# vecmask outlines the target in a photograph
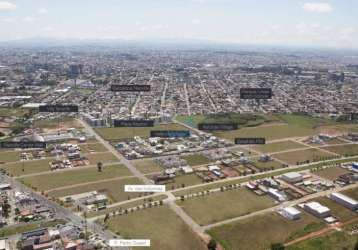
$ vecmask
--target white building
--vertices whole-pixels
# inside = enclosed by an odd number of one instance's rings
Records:
[[[324,206],[317,202],[309,202],[304,204],[304,209],[308,212],[320,218],[324,218],[330,216],[330,210],[329,208]]]
[[[279,211],[279,212],[282,216],[288,219],[292,220],[296,220],[300,218],[301,216],[301,212],[295,208],[293,207],[286,207]]]
[[[278,190],[273,188],[269,188],[268,190],[268,194],[272,197],[280,202],[286,201],[287,199],[286,195],[282,192],[281,192]]]
[[[288,172],[290,173],[283,174],[281,177],[281,179],[289,183],[294,183],[301,182],[303,180],[303,176],[299,173],[295,172]]]
[[[330,199],[331,199],[344,206],[348,208],[349,209],[353,210],[357,210],[358,208],[358,201],[355,200],[345,195],[338,193],[331,193],[330,195]]]

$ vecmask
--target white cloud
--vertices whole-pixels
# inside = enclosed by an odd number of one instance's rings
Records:
[[[193,19],[191,22],[192,24],[197,25],[201,23],[201,20],[199,19]]]
[[[23,18],[23,21],[29,23],[31,23],[35,21],[35,18],[31,16],[26,16],[28,17]]]
[[[38,14],[44,15],[48,13],[48,10],[45,8],[41,8],[38,10]]]
[[[302,7],[303,7],[304,10],[310,12],[325,13],[333,11],[333,6],[331,4],[323,2],[306,2],[308,3],[304,3]]]
[[[0,1],[0,11],[9,11],[14,10],[18,7],[14,4],[6,1]]]

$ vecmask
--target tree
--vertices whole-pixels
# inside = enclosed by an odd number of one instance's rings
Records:
[[[97,164],[97,168],[98,172],[102,172],[103,163],[102,162],[98,162]]]
[[[217,244],[215,240],[213,239],[211,239],[208,244],[207,246],[208,250],[216,250],[217,246]]]
[[[271,250],[284,250],[285,248],[285,246],[281,243],[273,243],[275,244],[271,244]]]

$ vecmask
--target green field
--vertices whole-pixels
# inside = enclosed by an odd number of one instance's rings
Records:
[[[28,111],[24,109],[18,108],[7,108],[1,107],[0,110],[0,117],[6,117],[10,116],[21,117],[28,113]]]
[[[126,239],[151,239],[151,247],[147,248],[137,248],[135,249],[176,250],[205,250],[206,247],[200,240],[178,216],[166,206],[162,206],[139,211],[127,215],[117,216],[108,220],[107,224],[110,230],[119,234]]]
[[[132,161],[133,165],[140,171],[145,174],[156,172],[160,172],[161,170],[161,169],[160,165],[153,160],[151,159],[146,159],[144,160],[138,160]]]
[[[98,134],[105,139],[109,141],[121,141],[127,139],[133,138],[135,136],[139,136],[143,138],[148,138],[150,135],[150,131],[153,130],[189,130],[183,126],[178,124],[173,123],[171,124],[163,124],[157,125],[153,127],[133,128],[97,128],[95,129]]]
[[[270,207],[274,206],[274,201],[270,198],[266,196],[259,196],[245,189],[238,189],[229,191],[212,193],[212,194],[182,201],[177,201],[177,204],[183,208],[199,225],[206,225],[218,222],[224,220],[244,215]]]
[[[98,153],[86,154],[85,156],[89,161],[91,165],[96,164],[99,162],[106,163],[118,161],[118,160],[116,157],[116,156],[109,152],[102,152]]]
[[[350,144],[350,145],[332,146],[328,147],[324,147],[324,149],[341,155],[344,156],[351,156],[358,155],[358,145],[356,144]]]
[[[0,168],[4,169],[10,174],[14,176],[17,176],[31,174],[43,172],[50,171],[49,162],[54,161],[54,159],[45,159],[43,160],[34,160],[21,162],[11,163],[3,165],[0,165]],[[24,164],[24,169],[23,167]]]
[[[275,120],[274,117],[265,116],[261,115],[253,114],[225,113],[220,114],[211,114],[203,115],[197,114],[199,115],[185,116],[182,115],[175,118],[179,121],[185,123],[196,128],[199,123],[236,123],[240,126],[256,126],[268,122]]]
[[[57,119],[49,120],[39,120],[34,122],[33,127],[45,129],[55,129],[59,126],[62,128],[83,128],[83,126],[76,120],[72,118],[66,117],[61,119],[59,122]]]
[[[20,160],[20,153],[16,151],[10,151],[6,152],[0,152],[0,162],[4,162],[6,163],[11,162],[15,162]]]
[[[50,174],[38,175],[29,177],[21,178],[21,181],[25,184],[32,187],[36,187],[37,190],[42,190],[44,191],[61,187],[60,188],[72,185],[103,180],[108,179],[119,177],[128,176],[132,175],[130,171],[123,165],[112,165],[110,166],[103,166],[102,172],[98,172],[97,167],[86,168],[84,169],[79,168],[79,169],[68,170],[60,172],[55,172]]]
[[[353,124],[339,123],[327,119],[310,117],[308,116],[292,114],[287,114],[283,115],[277,115],[274,119],[282,124],[272,124],[270,127],[268,123],[264,126],[246,127],[233,131],[221,132],[213,133],[217,136],[231,140],[234,140],[235,137],[264,137],[268,140],[280,139],[294,137],[300,137],[312,135],[329,130],[332,131],[342,132],[346,132],[351,131],[351,132],[358,131],[358,126]]]
[[[179,157],[187,161],[188,165],[193,166],[208,164],[211,162],[210,160],[203,155],[201,154],[193,154],[191,155],[187,155]]]
[[[328,157],[333,157],[334,155],[317,149],[309,148],[311,149],[300,150],[289,152],[283,153],[273,154],[273,157],[288,163],[288,164],[295,165],[299,162],[303,163],[304,162],[308,161],[310,162],[321,161],[327,158]]]
[[[354,199],[357,200],[358,200],[358,188],[354,188],[354,189],[347,190],[343,192],[345,195],[349,196]]]
[[[283,151],[292,149],[305,148],[306,146],[302,144],[290,140],[286,140],[288,141],[285,141],[270,143],[264,145],[254,146],[253,149],[257,150],[264,153],[271,153]]]
[[[72,195],[79,194],[87,192],[98,191],[106,193],[108,195],[112,202],[116,202],[123,201],[128,199],[128,197],[134,198],[139,197],[140,193],[124,193],[124,185],[131,185],[144,184],[137,178],[128,178],[124,179],[107,181],[105,179],[104,181],[92,184],[86,184],[79,186],[52,191],[48,192],[49,197],[56,197],[58,198]]]
[[[314,174],[322,177],[323,178],[333,181],[335,180],[341,175],[349,173],[349,171],[340,167],[336,166],[334,167],[330,167],[314,172]]]
[[[270,214],[261,215],[249,218],[236,222],[214,228],[208,231],[211,236],[222,244],[225,248],[225,250],[250,250],[254,249],[260,250],[269,248],[271,244],[279,242],[283,243],[302,236],[314,231],[319,230],[326,225],[318,219],[308,214],[304,213],[300,219],[292,221],[287,219],[276,213],[268,213]]]
[[[347,233],[343,232],[338,232],[334,231],[336,232],[331,232],[326,235],[308,240],[299,243],[288,247],[287,246],[286,250],[349,250],[353,250],[355,245],[357,241],[357,236],[355,235],[348,235]]]

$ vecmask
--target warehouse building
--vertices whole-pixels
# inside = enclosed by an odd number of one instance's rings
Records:
[[[303,180],[303,176],[299,173],[295,172],[288,172],[290,173],[283,174],[281,177],[281,179],[289,183],[294,183],[301,182]]]
[[[296,220],[300,218],[301,216],[301,212],[295,208],[293,207],[286,207],[279,211],[279,212],[282,216],[290,220]]]
[[[330,195],[330,199],[331,199],[344,206],[347,207],[347,208],[356,211],[354,210],[358,210],[358,201],[355,200],[345,195],[338,193],[333,193]]]
[[[304,204],[304,209],[308,212],[320,218],[324,218],[330,216],[330,212],[331,213],[329,208],[324,206],[317,202],[309,202]]]

